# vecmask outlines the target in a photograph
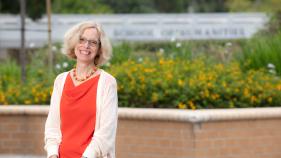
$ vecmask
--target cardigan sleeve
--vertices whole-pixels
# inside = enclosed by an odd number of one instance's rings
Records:
[[[45,125],[45,136],[44,138],[45,144],[44,148],[47,152],[47,157],[49,157],[52,155],[58,155],[58,151],[59,145],[61,141],[60,121],[59,107],[60,101],[60,92],[59,85],[60,76],[58,76],[55,80],[51,97],[50,106],[48,116]]]
[[[106,83],[105,90],[103,96],[100,115],[100,124],[99,128],[95,130],[94,134],[90,143],[87,147],[83,154],[84,157],[90,158],[94,158],[105,157],[109,155],[107,154],[113,154],[109,152],[116,150],[115,149],[115,141],[117,125],[118,115],[118,105],[117,88],[117,84],[115,78],[109,78],[107,82]]]

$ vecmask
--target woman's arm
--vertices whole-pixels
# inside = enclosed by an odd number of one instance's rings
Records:
[[[105,82],[109,85],[107,85],[103,94],[103,98],[100,113],[100,124],[99,128],[95,130],[93,137],[90,143],[83,154],[84,157],[91,158],[103,157],[110,153],[110,152],[114,150],[115,146],[115,141],[117,125],[118,115],[118,105],[117,88],[117,84],[115,79],[114,78],[110,78],[110,82]]]
[[[53,156],[57,156],[58,155],[58,151],[59,145],[61,141],[60,121],[60,115],[59,111],[60,97],[61,96],[58,85],[59,85],[59,77],[57,77],[55,81],[51,98],[50,109],[49,107],[49,112],[45,125],[45,145],[44,149],[48,152],[47,153],[48,158],[53,158]]]

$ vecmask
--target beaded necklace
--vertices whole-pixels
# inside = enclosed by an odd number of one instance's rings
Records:
[[[74,66],[73,72],[73,76],[76,81],[82,82],[90,78],[97,70],[97,69],[95,66],[92,71],[87,75],[86,76],[85,78],[78,78],[77,75],[76,70],[76,66]]]

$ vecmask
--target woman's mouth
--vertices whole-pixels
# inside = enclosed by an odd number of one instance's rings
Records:
[[[89,55],[91,53],[88,51],[81,50],[80,53],[84,55]]]

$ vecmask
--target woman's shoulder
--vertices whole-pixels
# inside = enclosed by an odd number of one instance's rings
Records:
[[[111,74],[106,71],[102,69],[101,70],[101,77],[102,77],[108,82],[116,83],[116,81],[115,77],[111,75]]]
[[[65,78],[69,72],[70,71],[65,71],[67,72],[63,72],[57,75],[55,79],[55,82],[60,82],[64,80],[62,79],[66,79]]]

